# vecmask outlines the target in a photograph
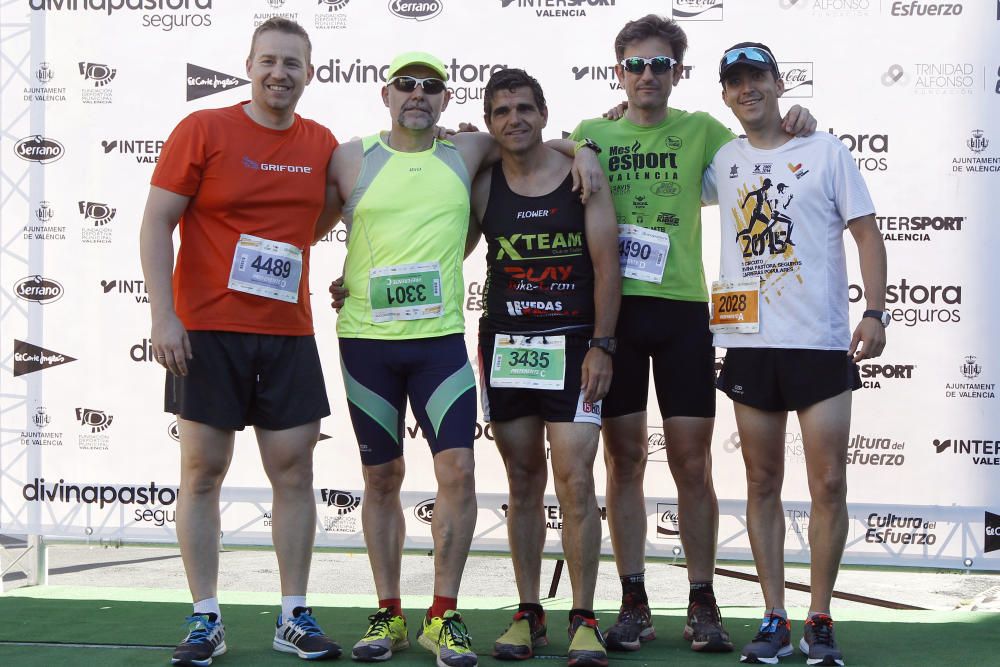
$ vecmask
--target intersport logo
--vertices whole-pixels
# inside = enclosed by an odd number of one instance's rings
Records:
[[[187,68],[187,93],[186,100],[190,101],[249,84],[250,81],[236,76],[223,73],[211,69],[188,63]]]

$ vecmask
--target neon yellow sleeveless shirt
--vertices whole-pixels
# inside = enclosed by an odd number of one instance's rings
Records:
[[[451,142],[436,141],[430,149],[416,153],[396,152],[376,135],[362,139],[363,159],[357,183],[344,206],[343,217],[349,231],[344,278],[349,295],[338,317],[337,330],[340,337],[397,340],[425,338],[464,332],[462,265],[470,211],[470,180],[462,157]]]

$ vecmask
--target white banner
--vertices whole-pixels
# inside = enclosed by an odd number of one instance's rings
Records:
[[[179,459],[174,418],[162,412],[163,371],[151,359],[148,306],[138,258],[138,231],[151,173],[165,138],[181,118],[197,109],[231,105],[250,97],[244,64],[253,27],[275,14],[295,19],[311,33],[316,74],[297,110],[330,127],[341,141],[389,127],[379,92],[386,66],[397,51],[421,49],[435,52],[448,66],[454,97],[441,123],[482,122],[482,88],[494,68],[522,67],[541,81],[551,111],[546,137],[556,137],[625,98],[613,75],[615,34],[625,22],[651,12],[671,12],[689,35],[684,77],[669,101],[676,108],[708,111],[734,129],[739,126],[721,101],[716,65],[724,48],[738,41],[764,41],[780,59],[788,105],[801,103],[851,150],[872,192],[889,255],[889,304],[893,318],[884,357],[861,366],[866,388],[855,394],[848,472],[852,521],[845,562],[981,568],[1000,568],[1000,350],[991,342],[1000,323],[994,264],[1000,241],[991,206],[1000,171],[1000,3],[866,0],[244,0],[22,0],[4,3],[0,29],[3,134],[0,143],[2,221],[0,375],[0,532],[172,541]],[[341,225],[314,249],[311,277],[315,321],[333,410],[316,451],[317,544],[360,547],[361,469],[338,368],[334,312],[328,307],[327,287],[343,265],[345,233]],[[270,493],[250,431],[241,433],[223,497],[223,540],[234,543],[269,543]],[[745,476],[731,405],[721,393],[713,443],[715,484],[721,501],[720,558],[750,558],[745,528]],[[675,487],[668,471],[661,419],[651,403],[647,481],[648,553],[658,556],[681,556]],[[479,516],[474,549],[505,550],[506,482],[489,427],[479,422],[476,445]],[[406,436],[408,547],[429,547],[435,485],[430,454],[411,415]],[[793,415],[786,434],[788,558],[807,561],[809,509],[800,431]],[[466,263],[466,320],[470,353],[482,305],[483,246]],[[718,210],[704,210],[704,253],[709,280],[718,275]],[[855,252],[848,250],[853,320],[864,308]],[[560,510],[553,493],[546,506],[550,551],[559,551]],[[603,490],[606,474],[599,463],[596,483]]]

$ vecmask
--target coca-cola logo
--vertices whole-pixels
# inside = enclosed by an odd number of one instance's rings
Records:
[[[779,62],[780,76],[784,83],[784,90],[783,97],[802,98],[812,97],[814,84],[812,62]]]
[[[16,296],[22,300],[42,304],[51,303],[60,299],[64,293],[64,288],[59,282],[37,275],[23,278],[15,284],[14,289]]]
[[[62,158],[65,152],[65,148],[59,141],[39,135],[36,135],[20,139],[14,146],[14,150],[17,156],[23,160],[46,164],[54,162]]]

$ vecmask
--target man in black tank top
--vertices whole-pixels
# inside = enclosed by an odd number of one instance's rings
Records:
[[[544,98],[537,81],[520,70],[503,70],[492,75],[485,92],[485,123],[501,149],[502,162],[478,174],[472,193],[473,215],[480,225],[470,233],[470,245],[484,235],[487,241],[487,273],[484,314],[480,322],[479,371],[484,417],[491,422],[494,436],[507,470],[510,488],[508,529],[520,605],[509,628],[495,643],[493,656],[502,659],[525,659],[533,656],[533,648],[547,644],[545,618],[539,595],[541,556],[546,533],[543,505],[547,476],[545,438],[550,444],[555,487],[563,514],[562,543],[573,586],[573,608],[570,613],[569,665],[603,667],[609,662],[592,607],[602,532],[592,473],[600,427],[600,403],[610,384],[615,347],[614,330],[620,298],[616,221],[608,188],[601,188],[583,204],[572,188],[571,159],[542,144],[541,133],[548,118]]]

